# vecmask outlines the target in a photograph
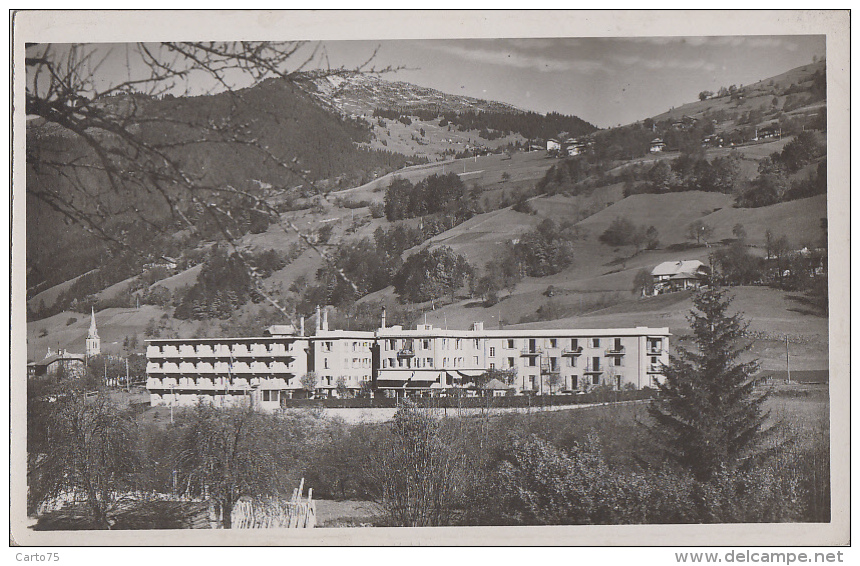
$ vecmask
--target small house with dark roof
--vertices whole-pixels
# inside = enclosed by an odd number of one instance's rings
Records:
[[[666,261],[658,265],[652,270],[651,274],[654,279],[653,294],[658,294],[700,287],[710,273],[709,268],[702,262],[698,260]]]
[[[651,141],[650,146],[650,153],[656,153],[665,151],[666,145],[661,138],[656,138]]]
[[[29,363],[27,367],[28,371],[28,377],[35,378],[61,377],[69,377],[78,378],[82,376],[85,368],[86,358],[83,354],[79,354],[69,353],[63,349],[53,352],[49,348],[44,359],[36,362]]]

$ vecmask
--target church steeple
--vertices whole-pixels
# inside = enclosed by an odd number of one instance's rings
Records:
[[[86,341],[86,356],[96,356],[100,354],[100,340],[97,332],[95,316],[93,306],[91,313],[91,322]]]

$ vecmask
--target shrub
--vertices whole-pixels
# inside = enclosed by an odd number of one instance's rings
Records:
[[[382,490],[381,503],[393,525],[414,527],[448,525],[452,520],[459,473],[462,467],[462,458],[453,450],[450,442],[446,439],[439,421],[407,401],[398,408],[388,433],[378,453],[378,468]]]
[[[372,203],[369,207],[370,212],[372,217],[377,219],[385,217],[385,209],[384,204],[380,203]]]

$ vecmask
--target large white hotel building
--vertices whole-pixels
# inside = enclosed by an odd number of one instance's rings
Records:
[[[192,405],[202,396],[218,405],[248,404],[271,410],[281,407],[281,401],[304,392],[301,377],[313,371],[318,377],[316,394],[337,396],[339,383],[354,392],[366,385],[385,395],[436,392],[442,394],[451,388],[466,385],[489,369],[512,370],[514,392],[539,394],[580,392],[600,384],[619,389],[653,386],[662,379],[662,365],[668,362],[668,328],[563,329],[541,330],[504,329],[487,331],[480,322],[465,330],[441,329],[425,324],[408,331],[400,326],[386,326],[384,312],[380,328],[376,331],[329,330],[326,313],[318,314],[315,333],[306,335],[303,321],[298,330],[291,326],[271,326],[262,337],[242,338],[160,339],[147,340],[147,383],[152,405]]]

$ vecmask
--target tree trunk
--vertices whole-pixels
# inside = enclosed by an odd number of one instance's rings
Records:
[[[222,529],[232,529],[232,519],[233,503],[225,501],[221,503],[222,519]]]

